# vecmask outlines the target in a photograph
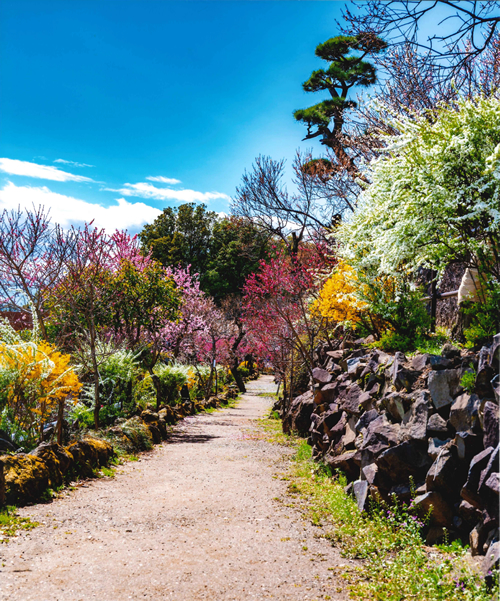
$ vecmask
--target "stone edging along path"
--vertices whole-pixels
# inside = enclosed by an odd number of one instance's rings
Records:
[[[264,376],[248,385],[248,390],[236,407],[186,418],[176,426],[172,437],[139,460],[122,466],[114,479],[92,480],[48,504],[22,508],[20,514],[39,522],[40,526],[0,546],[0,598],[12,601],[81,601],[95,598],[104,601],[176,599],[180,601],[270,599],[292,601],[348,598],[330,569],[347,562],[297,510],[277,501],[286,496],[286,483],[277,476],[287,468],[289,449],[263,441],[255,421],[267,413],[273,401],[261,393],[275,391],[271,376]]]

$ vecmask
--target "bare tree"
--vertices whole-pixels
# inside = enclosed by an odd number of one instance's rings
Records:
[[[276,161],[269,157],[259,156],[253,165],[251,173],[245,172],[231,205],[232,212],[236,215],[249,219],[271,234],[281,238],[290,254],[296,255],[301,243],[305,238],[313,239],[330,227],[338,215],[353,208],[348,198],[336,197],[325,184],[331,179],[332,165],[327,161],[314,161],[310,152],[302,154],[298,151],[293,163],[295,192],[289,193],[283,181],[285,173],[285,160]]]
[[[373,0],[369,2],[361,2],[354,0],[353,4],[360,10],[356,12],[346,8],[342,14],[349,25],[340,27],[347,35],[368,34],[383,36],[392,45],[404,46],[408,44],[420,54],[425,55],[438,71],[441,78],[450,80],[455,78],[463,67],[486,52],[497,35],[500,21],[500,2],[493,0],[405,0],[401,1]],[[437,20],[437,32],[426,37],[421,32],[421,27],[427,17],[433,17]]]
[[[43,206],[24,212],[19,208],[10,212],[5,209],[0,216],[0,290],[3,297],[0,301],[0,305],[28,314],[30,303],[36,313],[42,337],[46,338],[46,333],[44,305],[48,294],[60,278],[66,262],[75,250],[76,239],[73,231],[64,232],[60,226],[51,224],[49,212]]]

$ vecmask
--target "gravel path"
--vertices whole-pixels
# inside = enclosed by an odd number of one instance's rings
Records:
[[[115,478],[92,480],[48,504],[24,508],[20,513],[40,522],[40,526],[0,546],[0,599],[12,601],[76,601],[177,600],[181,601],[269,599],[295,601],[348,598],[337,590],[341,585],[329,568],[345,563],[328,541],[321,537],[321,530],[303,519],[296,509],[286,506],[286,483],[279,476],[286,469],[289,450],[261,439],[255,421],[269,410],[271,400],[259,394],[276,390],[269,375],[249,384],[249,390],[236,407],[185,419],[176,428],[172,438],[134,462],[121,466]]]

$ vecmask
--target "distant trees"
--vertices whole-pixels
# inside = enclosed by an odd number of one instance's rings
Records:
[[[152,258],[157,260],[165,267],[169,266],[186,268],[191,265],[191,273],[198,273],[202,279],[206,271],[210,253],[210,247],[214,226],[217,220],[217,213],[208,210],[204,204],[186,203],[174,208],[169,207],[164,209],[162,214],[151,224],[145,225],[139,236],[141,242],[145,250],[151,253]]]

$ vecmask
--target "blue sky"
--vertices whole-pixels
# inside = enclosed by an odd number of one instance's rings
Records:
[[[53,218],[64,225],[95,219],[95,225],[138,231],[145,222],[151,222],[162,209],[188,200],[203,201],[215,211],[225,211],[245,168],[249,168],[258,153],[291,160],[297,147],[312,147],[302,141],[306,129],[293,121],[292,111],[322,100],[321,95],[304,94],[300,84],[323,62],[314,56],[315,45],[339,33],[334,19],[339,18],[344,2],[179,1],[147,0],[1,0],[0,13],[0,207],[10,208],[42,203],[51,207]]]

